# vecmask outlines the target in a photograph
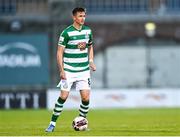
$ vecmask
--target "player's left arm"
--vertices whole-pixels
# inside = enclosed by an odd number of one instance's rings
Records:
[[[92,43],[89,47],[89,63],[91,70],[96,71],[96,65],[94,63],[94,55],[93,46]]]

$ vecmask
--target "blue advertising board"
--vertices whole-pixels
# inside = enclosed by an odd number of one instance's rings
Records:
[[[12,35],[8,34],[10,35],[5,34],[7,35],[0,35],[0,86],[22,86],[47,85],[49,81],[49,62],[48,43],[48,35],[44,34],[34,34],[16,35],[12,34]]]

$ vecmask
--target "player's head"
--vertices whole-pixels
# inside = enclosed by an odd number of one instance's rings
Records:
[[[73,9],[72,14],[74,22],[75,22],[80,25],[83,25],[85,21],[86,11],[84,8],[80,7],[77,7]]]

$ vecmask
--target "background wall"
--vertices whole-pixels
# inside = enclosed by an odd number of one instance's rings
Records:
[[[102,0],[104,1],[96,0],[89,1],[81,0],[15,0],[7,0],[9,1],[1,0],[0,3],[0,49],[2,49],[10,43],[9,47],[13,47],[10,35],[16,37],[15,42],[21,42],[26,41],[24,37],[29,35],[29,43],[35,46],[43,62],[39,68],[37,74],[35,68],[30,67],[28,72],[22,76],[21,75],[28,68],[17,66],[14,68],[8,68],[9,66],[0,65],[0,92],[2,93],[6,92],[11,93],[27,91],[31,93],[37,92],[42,90],[46,93],[48,89],[55,88],[60,79],[56,61],[56,54],[58,38],[62,30],[66,27],[72,24],[71,11],[75,6],[82,6],[86,8],[87,14],[86,25],[91,26],[94,36],[94,40],[95,62],[97,66],[97,71],[92,74],[92,89],[96,91],[96,89],[128,89],[126,90],[135,89],[139,90],[142,89],[162,88],[173,89],[180,89],[180,76],[179,72],[180,66],[180,57],[179,53],[180,49],[180,4],[178,0],[134,0],[136,1],[128,0],[124,1],[120,0]],[[26,53],[17,52],[17,48],[13,54],[19,56]],[[1,98],[2,104],[6,102],[3,94]],[[0,51],[0,57],[4,57],[4,53]],[[38,33],[39,34],[44,36],[41,38],[37,38]],[[0,58],[2,63],[6,58]],[[15,98],[20,101],[15,94]],[[6,37],[6,41],[4,41],[4,36]],[[33,82],[33,81],[41,80],[38,82]],[[35,55],[35,53],[31,53],[31,55]],[[146,26],[149,22],[149,27]],[[31,78],[32,81],[28,82]]]

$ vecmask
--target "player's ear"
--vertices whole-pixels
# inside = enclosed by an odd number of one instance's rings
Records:
[[[72,19],[75,20],[75,15],[72,15]]]

